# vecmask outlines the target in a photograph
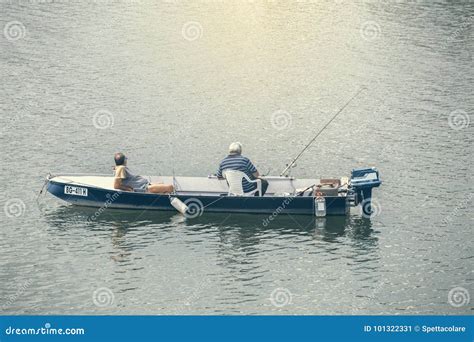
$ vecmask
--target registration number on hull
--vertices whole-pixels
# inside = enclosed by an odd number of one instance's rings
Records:
[[[88,189],[86,188],[71,186],[65,186],[64,189],[64,193],[68,195],[79,196],[87,197],[88,195]]]

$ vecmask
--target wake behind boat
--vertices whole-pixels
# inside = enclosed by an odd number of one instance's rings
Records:
[[[47,177],[47,192],[69,203],[82,206],[143,210],[179,210],[189,217],[195,217],[207,212],[278,214],[296,214],[322,216],[331,215],[347,215],[351,206],[361,205],[364,214],[369,216],[372,212],[371,204],[372,188],[377,187],[381,184],[378,170],[374,168],[353,169],[350,177],[323,179],[301,179],[280,176],[264,177],[268,182],[268,189],[264,196],[244,194],[226,179],[220,179],[215,176],[199,177],[148,176],[151,183],[172,183],[175,189],[172,194],[161,194],[121,191],[114,188],[114,176],[108,175],[66,174]]]

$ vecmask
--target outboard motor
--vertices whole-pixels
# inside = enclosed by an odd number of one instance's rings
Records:
[[[370,216],[372,213],[371,202],[372,192],[372,188],[379,187],[382,182],[379,177],[379,171],[375,168],[360,168],[358,169],[353,169],[351,173],[351,180],[350,180],[352,196],[352,201],[355,206],[363,202],[362,208],[364,215]]]

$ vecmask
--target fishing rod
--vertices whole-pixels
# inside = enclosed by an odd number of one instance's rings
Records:
[[[364,86],[359,89],[356,94],[351,97],[344,105],[326,124],[311,140],[303,149],[291,162],[291,163],[287,165],[285,169],[281,172],[280,176],[284,176],[300,157],[309,147],[316,139],[326,128],[347,106],[351,101],[359,95],[363,90],[368,89]]]

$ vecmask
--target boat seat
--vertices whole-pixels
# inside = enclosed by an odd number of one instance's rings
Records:
[[[257,191],[260,197],[262,193],[262,183],[260,179],[252,180],[244,173],[240,171],[234,170],[224,170],[223,174],[229,186],[228,196],[254,196]],[[244,179],[250,183],[256,183],[257,189],[250,192],[245,193],[243,188],[242,181]]]

